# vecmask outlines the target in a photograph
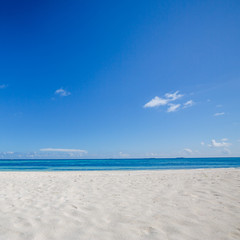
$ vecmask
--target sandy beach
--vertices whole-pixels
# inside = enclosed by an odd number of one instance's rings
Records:
[[[174,170],[152,171],[66,172],[0,172],[0,240],[99,240],[123,240],[140,239],[185,240],[213,240],[240,239],[240,169],[202,169],[200,170]]]

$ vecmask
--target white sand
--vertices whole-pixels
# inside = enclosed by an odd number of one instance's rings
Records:
[[[210,240],[221,240],[240,239],[240,169],[210,169],[208,170],[185,170],[113,172],[0,172],[0,240],[7,240],[64,240],[111,240],[153,239],[184,240],[193,239]]]

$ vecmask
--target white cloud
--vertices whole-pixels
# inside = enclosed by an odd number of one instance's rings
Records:
[[[167,112],[174,112],[178,110],[180,108],[181,104],[169,104],[169,109],[168,107]]]
[[[201,144],[203,146],[206,144],[202,141]]]
[[[187,148],[186,149],[185,147],[184,152],[189,155],[193,153],[193,151],[191,149]]]
[[[221,108],[222,106],[223,105],[220,104],[216,105],[216,107]]]
[[[144,108],[153,107],[157,107],[163,105],[161,106],[168,104],[169,100],[167,99],[160,98],[157,96],[144,105]]]
[[[190,100],[188,101],[183,104],[183,108],[185,108],[193,106],[194,104],[193,100]]]
[[[174,101],[184,96],[183,94],[179,94],[179,91],[177,91],[173,93],[167,93],[166,92],[165,97],[171,101]]]
[[[38,152],[0,152],[0,159],[46,159],[70,159],[68,158],[74,159],[78,159],[84,157],[86,157],[86,154],[89,153],[85,150],[75,149],[61,149],[45,148],[47,149],[42,149]]]
[[[42,148],[44,149],[40,149],[40,151],[47,152],[65,152],[65,153],[67,152],[74,153],[72,152],[81,153],[87,154],[88,153],[86,150],[74,149],[67,149],[51,148]]]
[[[58,89],[55,91],[55,94],[63,97],[71,95],[71,93],[67,91],[62,88]]]
[[[173,93],[168,93],[164,94],[164,97],[159,97],[157,96],[152,99],[143,106],[145,108],[152,108],[162,106],[167,106],[167,112],[174,112],[176,111],[182,106],[183,109],[189,107],[193,106],[195,104],[193,100],[189,100],[184,103],[185,104],[177,103],[171,103],[179,99],[185,95],[179,93],[179,91],[177,91]]]
[[[221,147],[227,147],[231,145],[231,143],[225,141],[228,141],[226,139],[222,139],[222,141],[220,142],[216,142],[216,140],[214,139],[212,139],[211,142],[212,143],[207,146],[216,148]]]
[[[225,114],[225,112],[218,112],[220,113],[215,113],[214,116],[221,116]]]
[[[1,84],[0,87],[0,89],[3,89],[7,87],[7,85],[3,84]]]
[[[177,91],[173,93],[167,93],[165,94],[165,98],[161,98],[157,96],[148,102],[143,106],[145,108],[150,107],[150,108],[154,107],[163,106],[169,104],[169,102],[174,101],[182,97],[183,95],[184,94],[179,94],[179,91]]]

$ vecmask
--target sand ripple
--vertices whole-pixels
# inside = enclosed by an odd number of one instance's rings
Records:
[[[102,240],[126,240],[134,239],[139,240],[147,239],[190,240],[233,240],[240,239],[240,169],[210,169],[208,170],[185,170],[113,172],[0,172],[0,240]]]

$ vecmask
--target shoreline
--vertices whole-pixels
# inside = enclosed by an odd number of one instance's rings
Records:
[[[0,171],[0,239],[28,240],[65,239],[72,240],[81,239],[85,240],[94,239],[105,240],[140,239],[201,240],[199,239],[214,240],[235,239],[240,238],[240,230],[239,226],[240,220],[240,168],[202,168],[200,169],[167,169],[151,170],[89,171]]]
[[[101,170],[1,170],[0,168],[0,174],[5,172],[14,173],[21,173],[19,172],[26,173],[32,173],[30,172],[38,173],[49,172],[47,173],[59,172],[63,172],[61,173],[67,172],[74,173],[83,172],[81,173],[88,172],[141,172],[148,171],[152,172],[157,171],[155,172],[162,171],[179,171],[204,170],[208,170],[227,169],[231,170],[236,169],[240,169],[240,165],[239,167],[222,167],[204,168],[185,168],[167,169],[133,169],[127,170],[123,169],[115,170],[117,169],[111,170],[112,169],[106,170],[107,169]]]

